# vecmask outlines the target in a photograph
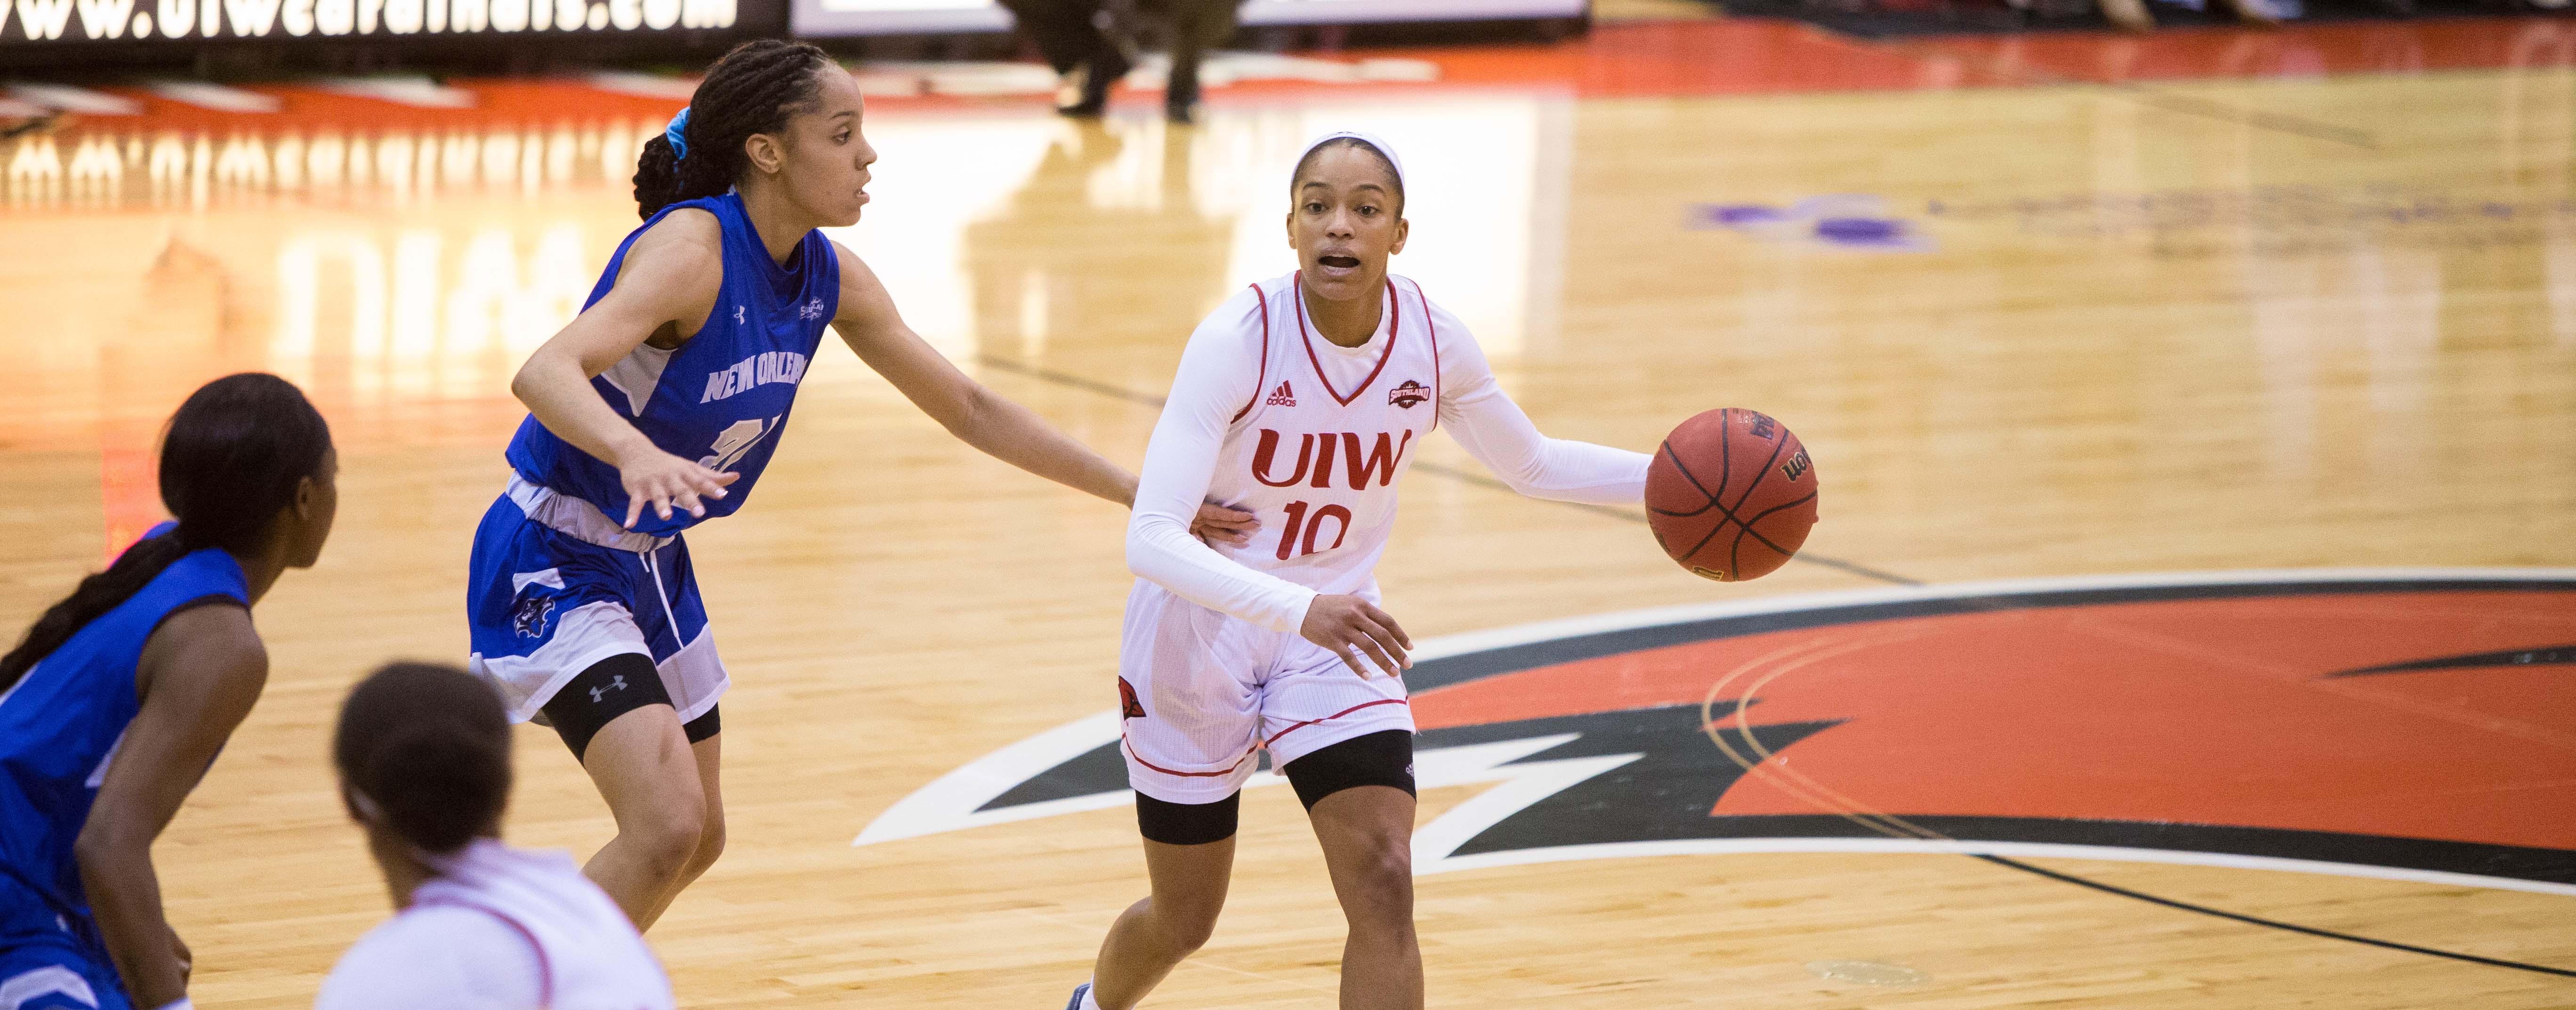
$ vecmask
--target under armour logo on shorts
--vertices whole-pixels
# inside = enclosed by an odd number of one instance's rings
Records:
[[[600,687],[591,688],[589,692],[593,699],[594,703],[600,702],[605,692],[609,690],[623,690],[628,687],[622,675],[613,675],[611,684]]]

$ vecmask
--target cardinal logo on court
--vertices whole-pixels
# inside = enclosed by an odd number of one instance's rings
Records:
[[[1429,399],[1431,390],[1417,381],[1408,380],[1390,390],[1389,403],[1400,408],[1409,409]]]
[[[2532,702],[2563,696],[2576,672],[2576,574],[2556,570],[2469,569],[2406,573],[2316,571],[2080,578],[1864,590],[1575,618],[1423,642],[1407,675],[1420,786],[1481,790],[1422,825],[1414,842],[1417,874],[1547,861],[1752,852],[1912,852],[2145,861],[2348,875],[2576,896],[2576,782],[2566,777],[2565,740],[2576,739],[2576,706]],[[1131,804],[1118,735],[1140,708],[1124,689],[1120,705],[999,749],[913,791],[865,827],[860,845]],[[1247,788],[1285,783],[1265,770]]]
[[[523,637],[542,638],[555,602],[551,595],[532,595],[522,599],[514,610],[513,623],[516,633]]]

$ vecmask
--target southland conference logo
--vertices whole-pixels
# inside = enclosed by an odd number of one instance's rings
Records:
[[[1923,852],[2068,857],[2264,868],[2576,895],[2576,782],[2563,774],[2576,727],[2567,684],[2576,674],[2576,569],[2394,569],[2284,571],[2013,581],[1792,596],[1550,622],[1426,642],[1407,678],[1418,726],[1417,775],[1425,790],[1478,787],[1416,832],[1417,873],[1624,856],[1766,852]],[[886,809],[855,840],[862,845],[1128,804],[1117,708],[1029,736],[939,778]],[[1252,787],[1285,781],[1265,770]]]

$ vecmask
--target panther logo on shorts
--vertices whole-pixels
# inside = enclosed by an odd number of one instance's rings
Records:
[[[515,632],[520,636],[534,638],[542,637],[554,603],[552,596],[531,596],[522,600],[515,609],[513,620]]]
[[[1118,682],[1121,704],[1121,719],[1146,717],[1147,713],[1143,708],[1132,686],[1124,677],[1119,677]]]

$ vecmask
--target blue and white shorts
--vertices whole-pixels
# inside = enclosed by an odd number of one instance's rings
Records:
[[[469,571],[468,607],[472,646],[471,671],[496,686],[513,722],[530,722],[566,683],[602,659],[625,653],[643,654],[654,663],[682,723],[711,711],[730,682],[712,640],[686,546],[680,537],[656,537],[625,530],[590,503],[528,482],[514,472],[506,491],[487,512],[475,535]]]
[[[76,924],[53,911],[24,888],[0,879],[0,1010],[131,1010],[131,1004],[110,959],[86,921]]]

